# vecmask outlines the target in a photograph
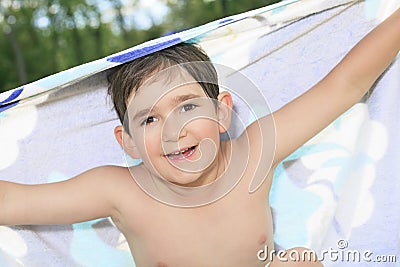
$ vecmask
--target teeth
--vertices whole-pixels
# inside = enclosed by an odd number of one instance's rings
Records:
[[[183,149],[179,151],[170,153],[170,155],[177,155],[182,154],[190,149],[191,148],[185,148],[187,149]]]

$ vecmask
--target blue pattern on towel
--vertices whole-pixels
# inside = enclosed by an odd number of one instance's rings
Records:
[[[136,50],[131,51],[108,58],[107,60],[111,62],[115,62],[124,63],[149,54],[166,48],[182,42],[183,41],[179,38],[173,38],[173,39],[165,41],[160,43],[152,44],[147,45],[142,48],[134,49]]]

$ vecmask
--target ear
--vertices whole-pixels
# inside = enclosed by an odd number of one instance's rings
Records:
[[[220,133],[223,133],[227,131],[230,125],[231,121],[231,114],[233,105],[232,98],[230,93],[226,91],[222,91],[218,96],[218,113],[219,129]]]
[[[140,157],[136,147],[132,138],[123,128],[122,126],[116,126],[114,130],[114,134],[118,143],[119,143],[126,153],[131,157],[135,159],[140,159]]]

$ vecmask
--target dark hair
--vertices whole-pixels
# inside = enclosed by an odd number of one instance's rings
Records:
[[[108,75],[108,93],[111,97],[116,111],[120,120],[124,125],[126,131],[129,133],[128,127],[124,122],[124,117],[127,107],[127,101],[132,92],[137,90],[143,83],[148,78],[157,72],[174,65],[192,62],[203,62],[206,64],[183,64],[183,68],[199,83],[208,97],[216,99],[219,93],[218,80],[217,73],[208,56],[198,45],[187,43],[180,43],[170,47],[150,54],[136,59],[115,68],[113,72]]]

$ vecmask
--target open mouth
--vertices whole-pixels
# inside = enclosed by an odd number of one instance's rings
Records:
[[[165,155],[168,159],[173,160],[180,160],[189,159],[194,153],[196,151],[197,145],[189,147],[180,150],[178,151],[172,152],[168,154]]]

